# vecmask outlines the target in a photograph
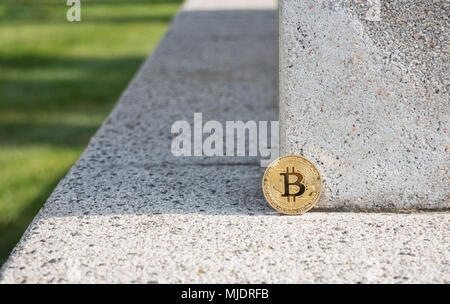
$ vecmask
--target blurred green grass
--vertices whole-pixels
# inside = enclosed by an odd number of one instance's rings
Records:
[[[155,47],[165,32],[174,13],[178,10],[181,0],[81,0],[81,22],[66,22],[66,0],[1,0],[0,5],[0,265],[2,264],[50,193],[83,151],[90,138],[111,110],[123,90],[149,52]]]

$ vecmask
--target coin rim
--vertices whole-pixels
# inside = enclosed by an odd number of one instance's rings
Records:
[[[320,199],[322,194],[323,187],[322,178],[320,174],[320,172],[316,165],[315,165],[308,159],[302,156],[291,154],[287,154],[289,155],[284,155],[279,157],[271,162],[267,167],[264,173],[262,180],[262,190],[265,198],[271,207],[279,213],[287,215],[301,215],[311,210],[317,203]],[[278,163],[281,159],[291,157],[300,158],[311,164],[313,168],[317,171],[320,181],[320,191],[318,196],[314,203],[307,209],[302,212],[295,213],[295,212],[290,213],[284,212],[275,208],[271,201],[266,193],[264,185],[265,183],[264,181],[267,173],[270,167],[271,168],[277,161]]]

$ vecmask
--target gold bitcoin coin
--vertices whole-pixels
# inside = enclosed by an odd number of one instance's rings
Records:
[[[303,157],[294,155],[287,155],[278,158],[268,166],[263,177],[262,186],[264,195],[269,204],[276,210],[281,213],[294,215],[295,214],[302,214],[310,210],[316,204],[320,197],[322,189],[322,184],[320,175],[318,170],[310,161]]]

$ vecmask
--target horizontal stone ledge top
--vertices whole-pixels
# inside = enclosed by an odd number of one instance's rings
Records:
[[[90,166],[158,165],[162,163],[169,163],[173,165],[245,163],[253,162],[257,167],[260,157],[177,157],[172,154],[171,149],[172,140],[178,135],[172,131],[173,124],[178,121],[187,121],[194,133],[194,113],[202,113],[203,123],[212,120],[221,122],[225,126],[225,121],[277,121],[276,98],[276,12],[272,9],[263,10],[239,9],[223,11],[220,4],[216,10],[209,1],[203,1],[208,3],[209,11],[191,11],[181,10],[174,19],[170,29],[155,51],[145,62],[136,76],[122,95],[119,103],[90,143],[77,165]]]
[[[383,214],[311,212],[297,217],[276,215],[254,216],[187,213],[139,214],[132,213],[41,218],[27,236],[26,243],[20,244],[3,268],[0,283],[343,283],[448,283],[450,279],[450,269],[448,248],[450,223],[450,215],[446,213],[400,214]]]
[[[444,72],[450,70],[447,52],[448,33],[445,29],[449,19],[442,1],[317,1],[281,0],[280,5],[280,138],[281,154],[298,154],[307,157],[317,165],[323,176],[324,190],[319,207],[360,207],[370,209],[386,207],[405,209],[423,208],[428,209],[449,208],[449,168],[450,158],[448,129],[450,112],[449,84]]]

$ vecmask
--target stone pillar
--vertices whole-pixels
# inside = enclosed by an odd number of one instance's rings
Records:
[[[324,193],[318,207],[379,210],[384,209],[449,209],[449,97],[448,22],[446,1],[358,1],[348,0],[330,1],[280,0],[280,136],[281,154],[296,154],[305,156],[315,163],[323,175]]]

